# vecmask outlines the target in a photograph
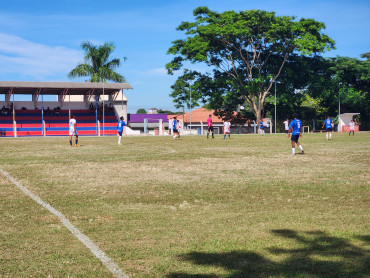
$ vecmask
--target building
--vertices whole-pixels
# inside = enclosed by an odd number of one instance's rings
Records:
[[[161,122],[162,124],[162,129],[164,128],[168,128],[168,120],[167,115],[163,114],[128,114],[127,117],[127,122],[131,129],[136,130],[138,130],[143,133],[147,133],[150,130],[159,129],[160,125]]]
[[[97,102],[101,105],[104,103],[113,107],[117,117],[122,114],[126,119],[127,115],[127,99],[122,90],[134,89],[129,83],[107,83],[83,82],[39,82],[17,81],[0,81],[0,94],[5,95],[5,101],[0,101],[0,105],[8,108],[11,106],[16,110],[20,110],[23,108],[30,110],[35,110],[49,107],[53,109],[57,107],[64,110],[77,109],[89,109],[90,105]],[[14,95],[32,95],[32,101],[14,101]],[[57,101],[43,101],[43,96],[55,95]]]
[[[124,83],[64,82],[37,82],[15,81],[0,81],[0,95],[4,95],[4,101],[0,101],[0,105],[6,113],[2,113],[0,120],[0,129],[7,132],[5,136],[11,136],[64,135],[68,135],[68,121],[72,113],[79,118],[80,127],[80,134],[88,135],[107,134],[116,134],[116,127],[117,121],[120,116],[127,118],[127,99],[123,92],[124,89],[132,89],[131,85]],[[31,99],[27,101],[23,100],[16,100],[14,95],[22,95],[22,98]],[[55,96],[55,101],[50,101],[51,96]],[[48,101],[44,101],[44,96],[48,96]]]
[[[158,110],[160,109],[154,108],[150,108],[149,107],[148,114],[158,114]]]

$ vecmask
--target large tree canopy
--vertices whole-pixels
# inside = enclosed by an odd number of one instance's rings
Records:
[[[285,63],[289,61],[290,57],[298,55],[312,55],[334,48],[334,41],[322,32],[326,25],[311,19],[301,19],[297,21],[294,17],[286,16],[276,16],[274,12],[269,12],[258,10],[251,10],[238,12],[230,11],[219,13],[210,10],[206,7],[200,7],[194,10],[195,22],[182,22],[177,29],[185,32],[188,38],[174,41],[167,53],[175,55],[174,59],[166,65],[169,75],[181,69],[186,61],[193,63],[203,63],[213,70],[202,73],[198,71],[185,71],[172,88],[174,97],[178,104],[188,98],[181,97],[189,91],[180,88],[182,82],[186,82],[192,79],[196,80],[193,88],[198,90],[198,97],[204,101],[208,101],[211,107],[215,109],[236,109],[237,105],[249,104],[252,111],[258,122],[264,109],[266,97],[275,81],[281,73]]]
[[[70,71],[69,76],[70,78],[75,77],[81,77],[90,76],[90,82],[104,82],[108,80],[118,82],[126,82],[123,76],[113,71],[120,66],[120,59],[115,58],[109,61],[110,56],[114,50],[114,46],[113,43],[106,43],[100,46],[93,45],[93,44],[87,41],[81,43],[81,47],[85,52],[84,63],[78,65],[77,67]]]
[[[317,71],[313,72],[308,82],[307,91],[310,96],[317,100],[319,106],[324,108],[323,111],[328,115],[332,116],[338,114],[339,99],[342,113],[359,112],[361,119],[362,129],[369,129],[370,107],[370,99],[369,95],[370,85],[370,59],[362,60],[354,58],[338,56],[334,58],[328,58],[322,61],[318,66]],[[361,57],[367,57],[365,52]]]

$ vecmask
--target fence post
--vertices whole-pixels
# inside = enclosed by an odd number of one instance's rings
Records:
[[[100,122],[98,119],[98,136],[101,136],[100,126]]]
[[[173,135],[173,127],[172,129],[173,123],[173,119],[170,119],[169,122],[169,131],[170,135],[174,136]]]
[[[269,120],[270,124],[270,134],[272,134],[272,122],[273,121]]]
[[[315,132],[315,121],[316,120],[312,119],[313,123],[313,132]]]
[[[163,120],[161,119],[159,119],[159,133],[157,134],[162,135],[163,135]]]
[[[14,137],[17,137],[17,132],[16,121],[13,121],[13,133]]]

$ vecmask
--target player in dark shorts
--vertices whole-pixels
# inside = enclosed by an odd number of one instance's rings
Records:
[[[326,140],[331,140],[332,136],[332,123],[333,123],[332,119],[328,116],[326,120],[325,120],[323,124],[323,129],[325,126],[326,130]]]
[[[295,119],[290,123],[288,135],[289,138],[289,134],[292,133],[291,139],[292,147],[292,154],[294,157],[295,153],[295,144],[297,144],[301,150],[301,154],[304,154],[304,151],[302,146],[298,141],[299,139],[302,135],[302,124],[300,120],[299,121],[298,116],[295,112],[293,115],[293,119]]]
[[[212,134],[212,138],[214,138],[214,133],[213,126],[212,115],[210,114],[208,119],[207,120],[208,129],[207,136],[207,140],[209,136],[210,131]]]
[[[173,134],[174,134],[173,138],[175,139],[180,137],[178,129],[177,117],[174,117],[172,124]]]

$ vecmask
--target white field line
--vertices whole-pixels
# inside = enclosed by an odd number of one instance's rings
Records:
[[[16,180],[6,172],[0,168],[0,172],[12,182],[23,192],[46,209],[59,218],[59,219],[67,229],[83,243],[106,267],[115,277],[120,278],[129,278],[110,257],[109,257],[95,244],[85,235],[72,224],[62,213],[55,209],[47,203],[23,186]]]

